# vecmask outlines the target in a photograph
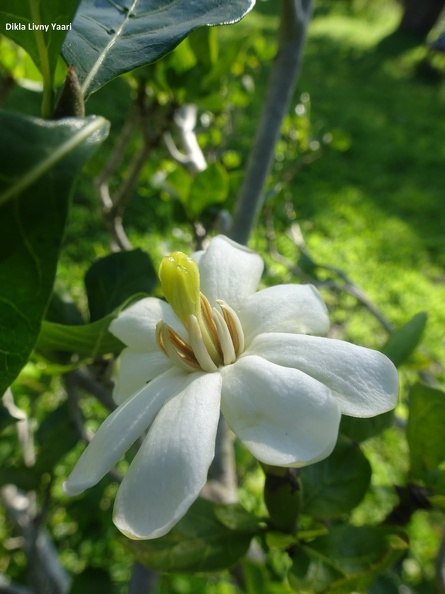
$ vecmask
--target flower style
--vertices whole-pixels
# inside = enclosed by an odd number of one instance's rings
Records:
[[[359,417],[369,417],[391,410],[396,405],[398,389],[397,372],[388,358],[379,352],[338,340],[322,337],[329,329],[327,310],[317,290],[311,285],[287,284],[256,291],[263,271],[263,262],[260,256],[223,236],[213,238],[206,252],[197,252],[190,258],[178,252],[163,260],[160,269],[161,286],[169,303],[153,297],[143,299],[122,312],[111,324],[110,331],[128,346],[122,351],[114,398],[120,405],[106,420],[80,458],[63,488],[68,495],[75,495],[97,483],[148,428],[147,434],[118,490],[114,511],[114,522],[123,533],[134,539],[148,539],[163,536],[184,515],[206,482],[208,469],[213,459],[220,409],[230,428],[257,459],[269,465],[299,467],[319,461],[330,454],[336,442],[341,414]]]

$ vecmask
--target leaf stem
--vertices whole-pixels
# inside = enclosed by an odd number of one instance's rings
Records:
[[[281,14],[278,41],[278,52],[273,64],[269,80],[266,98],[257,132],[249,158],[246,171],[236,207],[230,236],[239,243],[246,244],[259,213],[263,191],[273,160],[275,145],[278,139],[283,119],[287,112],[301,68],[302,56],[306,33],[312,10],[312,0],[281,0]]]
[[[40,69],[42,74],[43,80],[42,116],[47,119],[51,118],[53,110],[53,84],[50,64],[49,59],[48,50],[45,41],[45,36],[44,31],[37,27],[34,31],[40,62]],[[35,25],[41,25],[42,23],[39,0],[29,0],[29,4],[31,13],[32,20]]]

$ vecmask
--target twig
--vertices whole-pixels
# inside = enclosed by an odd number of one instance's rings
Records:
[[[207,162],[198,142],[195,130],[197,119],[197,107],[192,104],[188,104],[178,107],[175,111],[173,119],[181,147],[184,152],[178,150],[171,135],[168,131],[164,133],[163,137],[167,147],[172,157],[179,163],[183,165],[193,174],[199,173],[207,168]]]
[[[28,562],[28,569],[35,594],[66,594],[69,590],[71,583],[71,579],[59,563],[56,550],[46,531],[41,528],[41,518],[36,515],[35,497],[31,494],[24,494],[14,485],[6,485],[0,489],[0,496],[8,515],[23,535],[25,543],[25,550]]]
[[[270,76],[266,98],[259,126],[249,158],[246,172],[236,206],[233,223],[230,235],[237,242],[247,244],[251,230],[259,213],[264,186],[273,161],[275,146],[278,139],[283,119],[286,115],[300,70],[306,33],[312,10],[311,0],[281,0],[281,14],[278,51]]]
[[[103,218],[111,239],[111,247],[113,251],[127,251],[133,248],[127,236],[122,222],[124,212],[139,177],[140,173],[146,162],[147,157],[152,149],[160,144],[161,140],[173,113],[174,106],[163,107],[156,103],[147,105],[147,98],[145,82],[141,81],[139,86],[135,103],[111,157],[105,168],[95,182],[101,201]],[[128,175],[114,195],[110,191],[109,185],[112,175],[116,173],[124,157],[125,150],[133,132],[138,124],[141,128],[143,144],[131,162]],[[156,128],[152,125],[156,122]]]
[[[296,246],[312,265],[316,269],[322,269],[331,272],[340,278],[344,282],[340,284],[332,280],[327,280],[321,281],[308,274],[300,267],[289,260],[279,253],[276,247],[275,240],[276,236],[272,217],[270,213],[266,213],[265,217],[267,230],[266,235],[270,255],[278,262],[282,264],[294,275],[318,287],[350,294],[370,312],[379,322],[388,333],[393,332],[393,326],[367,296],[362,289],[352,282],[345,272],[338,268],[332,266],[321,264],[313,260],[308,251],[305,243],[298,223],[293,223],[290,228],[288,235],[293,241]]]
[[[81,388],[98,399],[109,411],[113,411],[116,407],[111,394],[111,387],[96,379],[88,369],[83,369],[79,368],[66,375],[72,377],[76,384]]]
[[[20,585],[12,583],[7,577],[0,573],[0,594],[32,594],[30,590]]]
[[[83,414],[79,405],[80,397],[78,389],[80,387],[91,394],[96,395],[86,387],[92,387],[97,393],[97,387],[99,384],[89,377],[87,373],[81,370],[77,370],[64,375],[64,380],[65,390],[67,395],[70,414],[72,419],[81,438],[88,445],[95,435],[87,431]],[[118,483],[122,482],[122,476],[115,469],[111,469],[108,474],[114,481]]]
[[[16,427],[18,438],[22,448],[24,464],[29,467],[35,465],[35,454],[33,436],[33,426],[25,411],[16,406],[12,391],[9,387],[2,398],[3,404],[10,414],[13,417],[17,420]]]
[[[130,580],[128,594],[152,594],[155,590],[158,579],[158,572],[144,566],[137,562],[135,562],[132,569],[131,579]]]

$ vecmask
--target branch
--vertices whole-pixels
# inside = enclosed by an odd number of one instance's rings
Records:
[[[6,485],[0,489],[0,496],[8,515],[23,535],[30,579],[35,594],[67,594],[70,588],[71,580],[59,562],[56,549],[45,531],[41,527],[41,517],[36,513],[35,499],[32,495],[23,493],[14,485]]]
[[[136,185],[141,171],[151,150],[159,145],[172,115],[173,106],[164,107],[157,103],[147,104],[147,96],[145,82],[141,80],[137,93],[135,103],[117,144],[108,163],[95,182],[102,204],[102,213],[105,224],[110,234],[112,251],[127,251],[133,248],[125,232],[122,221],[125,209]],[[124,157],[125,150],[136,126],[140,128],[142,135],[142,145],[130,163],[128,175],[113,196],[110,192],[109,184],[112,176],[118,169]]]
[[[344,282],[338,283],[332,280],[321,281],[305,272],[302,268],[292,262],[280,254],[276,248],[275,239],[276,236],[271,213],[266,213],[266,225],[267,229],[266,236],[268,243],[269,252],[273,259],[282,264],[294,275],[318,287],[340,292],[344,292],[350,294],[374,316],[388,333],[393,332],[393,326],[367,296],[362,289],[351,281],[344,271],[338,268],[332,266],[320,264],[312,259],[308,251],[305,243],[298,223],[293,223],[290,228],[288,235],[293,241],[296,246],[314,268],[323,269],[333,273]]]
[[[281,15],[277,55],[273,64],[269,80],[266,98],[259,126],[249,158],[246,172],[236,206],[233,223],[230,235],[237,242],[247,244],[249,236],[258,216],[261,206],[263,189],[273,162],[275,146],[279,136],[282,122],[287,112],[298,77],[300,73],[303,50],[308,25],[312,11],[311,0],[281,0]]]
[[[199,173],[207,168],[207,162],[197,140],[195,129],[197,121],[197,108],[194,104],[189,104],[178,107],[175,112],[173,119],[183,153],[178,150],[169,131],[164,134],[164,140],[171,155],[176,161],[183,165],[193,174]]]

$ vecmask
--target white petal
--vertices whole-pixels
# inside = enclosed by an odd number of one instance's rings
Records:
[[[63,486],[65,493],[72,496],[78,494],[97,483],[115,464],[135,441],[150,425],[164,403],[178,392],[189,381],[190,375],[175,368],[158,377],[115,410],[102,424],[91,442],[82,454],[68,479]]]
[[[311,285],[280,285],[264,289],[249,296],[241,306],[238,314],[244,330],[246,344],[250,343],[254,336],[264,333],[275,332],[321,335],[325,335],[329,328],[329,320],[326,307],[317,289]]]
[[[172,365],[171,361],[160,351],[149,353],[136,351],[130,348],[126,348],[121,353],[118,360],[118,371],[113,392],[113,398],[117,404],[121,403],[143,387],[154,378],[168,370]]]
[[[326,387],[298,370],[281,367],[256,356],[249,356],[241,359],[233,365],[223,369],[223,383],[221,409],[228,424],[255,457],[264,463],[279,466],[303,466],[323,459],[331,453],[337,439],[340,416],[339,406]]]
[[[168,303],[157,298],[149,297],[140,300],[123,311],[116,319],[112,321],[109,327],[110,332],[131,348],[143,352],[148,352],[159,349],[156,342],[156,325],[158,321],[162,319],[183,337],[185,330]]]
[[[209,466],[214,456],[215,440],[220,410],[221,377],[219,373],[195,374],[189,376],[194,380],[163,407],[157,416],[131,466],[119,488],[115,503],[114,522],[123,533],[132,538],[139,539],[157,538],[167,533],[176,522],[182,517],[199,494],[206,481]]]
[[[380,352],[339,340],[301,335],[277,334],[265,334],[255,337],[247,352],[261,356],[268,360],[284,366],[299,369],[328,386],[338,400],[343,414],[359,417],[371,417],[392,410],[397,403],[398,389],[398,377],[396,369],[390,360]]]
[[[260,281],[264,265],[260,256],[247,248],[236,243],[224,236],[220,235],[212,239],[207,250],[199,259],[199,265],[201,280],[201,292],[211,301],[212,306],[216,305],[216,299],[221,299],[227,302],[233,309],[237,310],[246,297],[255,292]]]

